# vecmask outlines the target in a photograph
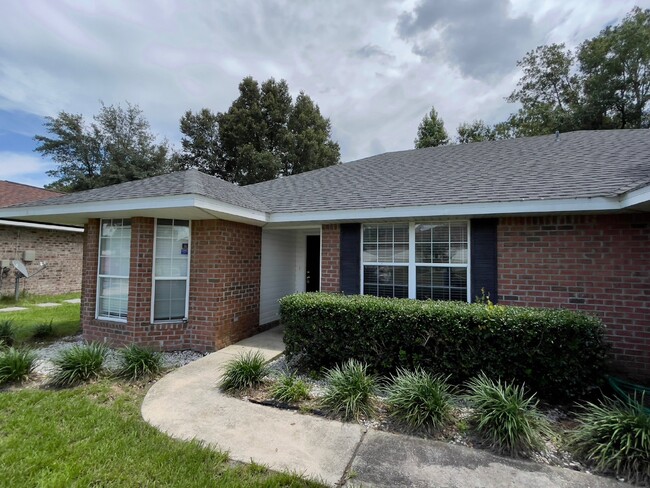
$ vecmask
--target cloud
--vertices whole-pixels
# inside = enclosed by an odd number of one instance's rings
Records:
[[[270,77],[285,78],[294,96],[302,89],[319,104],[322,113],[331,119],[334,137],[340,142],[344,162],[380,152],[412,148],[419,122],[434,104],[451,135],[460,122],[481,118],[492,124],[517,109],[502,100],[512,91],[517,79],[515,61],[539,44],[568,40],[571,46],[599,32],[612,18],[621,18],[633,6],[633,0],[595,0],[578,5],[560,0],[437,0],[374,0],[315,2],[280,0],[237,2],[208,2],[193,0],[84,2],[39,0],[4,0],[0,20],[0,151],[28,150],[29,132],[42,133],[42,117],[63,111],[82,114],[89,120],[99,109],[99,99],[110,105],[129,101],[140,106],[155,132],[177,144],[180,138],[179,119],[186,110],[208,107],[215,111],[225,111],[238,94],[237,85],[248,74],[261,81]],[[10,145],[1,134],[16,129],[2,114],[33,114],[35,124],[20,123],[24,141]]]
[[[398,35],[403,39],[412,43],[414,53],[426,60],[436,60],[449,62],[458,68],[464,76],[468,76],[478,79],[494,79],[513,70],[515,63],[525,53],[531,39],[535,37],[534,23],[529,15],[511,16],[509,0],[421,0],[413,10],[400,15],[397,25]]]
[[[24,182],[27,180],[38,182],[37,187],[50,181],[45,175],[46,170],[52,169],[52,163],[48,160],[43,159],[39,156],[20,152],[4,151],[0,151],[0,177],[3,179]]]
[[[388,62],[393,61],[396,59],[394,55],[390,54],[379,46],[372,44],[367,44],[351,52],[352,56],[362,59],[376,59],[382,62]]]

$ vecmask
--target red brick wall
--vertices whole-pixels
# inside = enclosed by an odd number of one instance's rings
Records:
[[[607,336],[613,347],[615,367],[637,379],[650,380],[650,214],[606,215],[504,218],[500,220],[498,230],[498,281],[500,304],[542,307],[560,307],[585,311],[599,315],[607,325]]]
[[[4,225],[0,225],[0,259],[21,259],[24,250],[34,250],[36,254],[35,261],[27,264],[28,271],[33,272],[40,268],[40,261],[47,262],[47,268],[40,272],[32,278],[21,280],[21,290],[31,294],[41,295],[46,294],[58,294],[81,291],[83,233],[44,229],[37,229]],[[4,276],[0,288],[0,295],[13,295],[15,288],[15,275],[12,266],[9,273]]]
[[[261,229],[253,226],[220,220],[192,221],[189,306],[187,323],[150,324],[151,310],[154,228],[154,219],[134,217],[132,221],[128,319],[126,323],[95,320],[99,220],[91,220],[87,225],[84,268],[84,291],[82,295],[82,326],[86,340],[106,341],[115,345],[137,343],[163,350],[172,350],[188,348],[201,351],[210,351],[234,343],[259,331],[259,313],[261,250]]]
[[[321,261],[321,291],[326,292],[340,292],[340,228],[339,224],[327,224],[322,226]]]

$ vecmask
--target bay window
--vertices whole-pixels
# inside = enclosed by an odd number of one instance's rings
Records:
[[[154,259],[154,282],[152,316],[152,321],[168,321],[183,320],[187,318],[187,302],[189,275],[189,265],[190,225],[188,220],[157,219],[156,224]]]
[[[469,254],[468,221],[438,221],[433,222],[364,224],[362,235],[362,289],[364,294],[388,297],[468,301],[468,260]]]
[[[96,315],[98,318],[123,321],[127,319],[130,258],[131,228],[131,223],[129,219],[103,219],[101,223],[101,229],[99,247],[97,301]]]

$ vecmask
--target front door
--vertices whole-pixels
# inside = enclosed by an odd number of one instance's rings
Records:
[[[307,292],[315,292],[320,291],[320,236],[316,235],[306,236],[306,269],[305,288]]]

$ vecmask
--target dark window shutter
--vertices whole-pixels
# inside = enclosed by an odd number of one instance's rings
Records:
[[[360,274],[361,270],[360,266],[361,228],[361,224],[355,223],[350,224],[340,224],[340,282],[341,292],[348,295],[360,294]]]
[[[497,231],[498,219],[471,219],[471,226],[471,298],[473,302],[476,296],[480,297],[482,288],[485,290],[486,296],[489,292],[490,300],[495,304],[498,299],[497,274]]]

